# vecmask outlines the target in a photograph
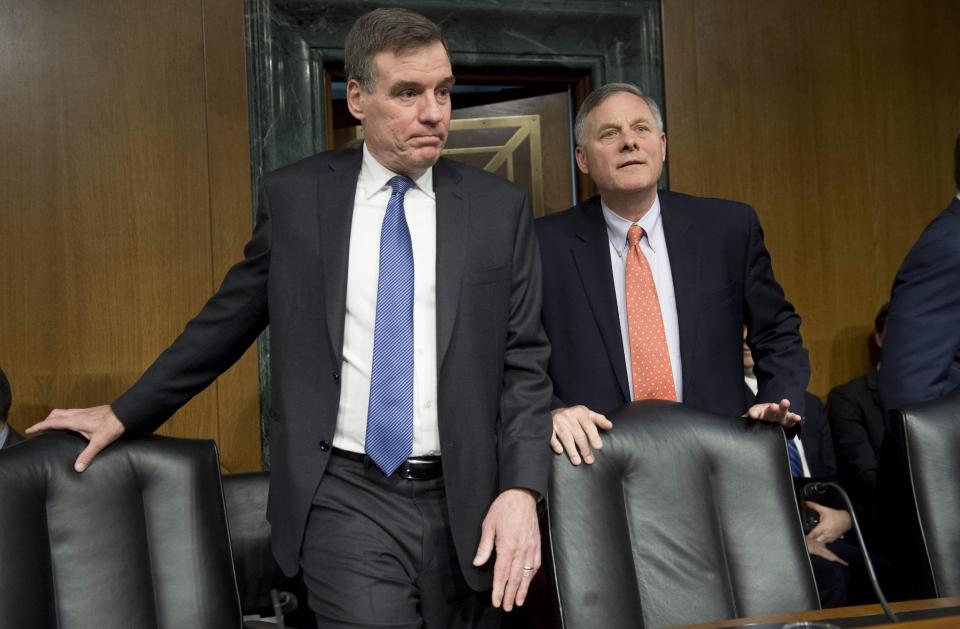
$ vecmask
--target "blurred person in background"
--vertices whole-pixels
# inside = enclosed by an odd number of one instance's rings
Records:
[[[827,400],[827,412],[836,453],[838,481],[848,490],[860,523],[866,535],[872,533],[875,516],[878,465],[886,429],[886,424],[879,394],[878,364],[867,373],[836,387],[830,391]],[[883,349],[889,305],[889,301],[881,307],[875,318],[872,342],[879,351]]]
[[[0,449],[10,446],[23,441],[23,437],[16,432],[8,423],[9,412],[12,404],[12,393],[9,381],[1,368],[0,370]]]

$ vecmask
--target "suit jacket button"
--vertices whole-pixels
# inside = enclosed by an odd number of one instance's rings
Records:
[[[319,446],[320,450],[324,452],[328,451],[330,448],[330,446],[328,442],[324,440],[321,440]]]
[[[334,382],[339,383],[340,381],[340,376],[339,372],[335,371],[331,373],[333,374],[332,375]]]

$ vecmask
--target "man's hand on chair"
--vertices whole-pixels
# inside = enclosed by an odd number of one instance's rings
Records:
[[[550,442],[551,447],[557,454],[566,453],[572,464],[578,465],[583,461],[589,464],[594,463],[593,449],[602,449],[603,444],[598,430],[609,430],[613,427],[613,423],[603,415],[597,413],[582,405],[556,409],[552,411],[553,431]]]
[[[85,409],[54,409],[44,420],[33,425],[26,430],[26,434],[36,434],[51,430],[70,430],[81,434],[90,441],[76,460],[74,467],[77,472],[83,472],[103,449],[121,436],[126,429],[113,412],[109,404]]]

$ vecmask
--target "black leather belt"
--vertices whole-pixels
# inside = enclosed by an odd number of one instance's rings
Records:
[[[431,480],[442,476],[441,456],[421,456],[409,458],[401,464],[395,473],[402,478],[409,480]],[[330,450],[333,455],[374,466],[376,465],[366,454],[345,450],[335,447]]]

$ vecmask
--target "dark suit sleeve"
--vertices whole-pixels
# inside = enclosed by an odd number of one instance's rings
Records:
[[[522,207],[519,212],[513,260],[513,272],[500,409],[499,440],[500,490],[518,487],[531,489],[545,496],[549,475],[551,451],[548,446],[552,425],[549,412],[552,388],[546,373],[550,350],[541,322],[542,277],[540,256],[533,228],[532,213],[527,196],[523,195]]]
[[[550,411],[565,408],[568,406],[566,403],[554,394],[553,394],[551,398]]]
[[[879,391],[885,410],[900,408],[915,403],[935,399],[950,391],[951,369],[957,369],[956,363],[960,354],[960,221],[955,216],[944,214],[932,223],[906,257],[894,283],[882,352],[879,377]]]
[[[270,254],[270,213],[265,181],[262,186],[255,230],[252,238],[244,249],[244,259],[231,268],[217,292],[188,324],[180,335],[155,361],[132,387],[112,403],[112,409],[128,431],[139,433],[153,432],[177,410],[233,364],[253,342],[268,323],[267,288]]]
[[[834,442],[836,446],[839,462],[844,469],[849,471],[843,477],[856,478],[871,489],[875,488],[877,469],[877,455],[872,448],[867,429],[867,418],[861,405],[842,388],[837,387],[828,394],[827,410]]]
[[[837,463],[832,434],[827,415],[821,402],[817,396],[806,393],[806,410],[808,419],[815,415],[817,419],[816,423],[819,428],[816,435],[818,452],[816,466],[816,470],[811,470],[813,476],[835,480],[837,476]]]
[[[6,440],[2,447],[5,448],[24,441],[24,438],[18,433],[8,424],[8,431]]]
[[[762,229],[753,209],[749,213],[749,234],[744,296],[745,322],[749,331],[748,341],[755,361],[754,371],[758,381],[757,402],[777,402],[785,398],[790,401],[792,410],[802,416],[806,413],[804,396],[810,373],[808,355],[802,344],[800,333],[800,318],[786,299],[783,290],[774,277],[770,256],[765,246]]]

